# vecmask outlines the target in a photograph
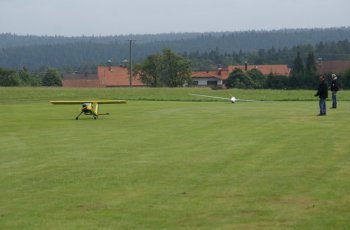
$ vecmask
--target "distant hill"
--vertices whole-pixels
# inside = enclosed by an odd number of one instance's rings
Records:
[[[79,36],[75,37],[55,36],[47,36],[25,35],[19,35],[7,33],[0,33],[0,48],[18,47],[36,45],[53,45],[85,42],[89,43],[106,44],[115,44],[113,43],[122,44],[127,43],[129,39],[138,40],[136,41],[140,44],[161,41],[169,41],[184,40],[198,37],[204,35],[208,34],[216,36],[220,36],[226,33],[173,33],[155,34],[133,35],[134,34],[126,35],[104,36]]]
[[[242,52],[250,52],[262,49],[279,49],[290,48],[297,45],[303,44],[314,45],[321,42],[333,42],[345,40],[350,40],[350,27],[343,27],[339,28],[291,29],[265,31],[222,32],[200,33],[180,33],[158,34],[106,36],[90,36],[74,37],[52,36],[37,36],[31,35],[23,36],[12,34],[0,34],[0,67],[13,68],[20,68],[25,67],[31,70],[50,67],[61,68],[74,67],[86,65],[98,65],[106,63],[107,60],[112,60],[113,64],[116,65],[129,56],[129,47],[128,40],[131,39],[135,40],[133,47],[133,57],[135,61],[142,59],[153,53],[159,52],[165,48],[170,48],[176,52],[181,53],[202,53],[209,52],[214,50],[221,54],[228,54]]]

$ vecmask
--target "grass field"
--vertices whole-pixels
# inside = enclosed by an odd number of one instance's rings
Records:
[[[317,117],[318,103],[312,91],[232,90],[211,91],[207,89],[98,89],[0,88],[1,121],[0,126],[0,229],[217,229],[350,229],[350,140],[350,91],[339,91],[339,109],[329,110],[326,117]],[[90,117],[74,120],[80,108],[73,105],[62,106],[50,105],[49,100],[71,99],[79,100],[84,98],[115,99],[127,99],[128,103],[124,105],[102,105],[101,110],[112,114],[95,120]],[[213,102],[217,99],[192,97],[191,92],[222,96],[232,94],[239,98],[266,100],[277,100],[274,102],[254,102],[233,104],[225,102]]]

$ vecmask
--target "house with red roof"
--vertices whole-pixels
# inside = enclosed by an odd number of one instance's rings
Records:
[[[350,69],[350,61],[342,61],[338,60],[340,61],[322,61],[317,64],[317,71],[319,74],[323,74],[332,73],[339,74],[349,69]]]
[[[253,69],[257,69],[258,70],[264,75],[271,75],[269,74],[276,75],[289,76],[291,70],[287,65],[281,64],[279,65],[246,65],[228,66],[228,67],[230,74],[234,69],[238,68],[242,70],[248,71]]]
[[[103,87],[100,83],[100,82],[97,75],[95,74],[84,74],[74,73],[72,74],[65,74],[63,75],[62,86],[65,87],[70,87],[77,88],[81,87],[92,88]]]
[[[62,83],[64,87],[72,87],[79,88],[84,87],[88,88],[109,87],[129,87],[131,83],[131,87],[144,86],[144,85],[141,81],[139,76],[132,77],[130,82],[130,75],[126,67],[114,66],[99,66],[97,70],[97,74],[80,74],[76,73],[72,74],[64,74]]]
[[[229,73],[228,69],[226,69],[218,68],[217,70],[213,71],[196,71],[192,72],[192,81],[194,86],[222,86],[223,84],[223,80],[227,79],[229,75]]]
[[[100,84],[104,86],[105,87],[124,87],[133,86],[131,87],[140,86],[144,86],[144,85],[138,75],[134,77],[134,75],[130,80],[130,75],[128,70],[126,67],[114,66],[98,66],[98,70],[97,73]]]
[[[91,74],[69,74],[63,75],[63,87],[129,87],[130,85],[133,87],[139,87],[144,86],[139,76],[133,76],[130,80],[130,75],[126,67],[118,66],[98,66],[97,75]],[[226,68],[218,68],[217,70],[207,71],[196,71],[192,72],[192,77],[193,85],[198,86],[208,86],[212,87],[219,86],[219,87],[224,85],[224,80],[228,78],[230,73],[236,68],[239,68],[246,71],[248,70],[257,69],[261,71],[265,75],[273,74],[274,75],[280,75],[289,76],[290,70],[287,65],[239,65],[237,66],[229,66]]]
[[[219,68],[214,71],[196,71],[192,72],[192,77],[193,85],[198,86],[211,86],[209,87],[218,86],[223,86],[224,80],[228,78],[230,73],[235,69],[238,68],[244,71],[255,69],[259,70],[264,75],[270,75],[268,74],[278,75],[289,76],[291,69],[286,65],[238,65],[236,66],[229,66],[226,68]]]

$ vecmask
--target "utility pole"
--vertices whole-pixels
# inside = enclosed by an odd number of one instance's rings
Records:
[[[129,87],[132,87],[132,76],[133,72],[132,65],[132,44],[135,40],[130,39],[128,40],[129,42],[129,62],[130,66],[129,73],[130,74],[129,79]]]

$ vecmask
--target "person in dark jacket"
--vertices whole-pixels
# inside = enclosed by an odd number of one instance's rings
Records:
[[[334,74],[332,74],[332,78],[331,87],[330,89],[332,93],[332,107],[330,107],[334,109],[337,108],[337,99],[336,95],[338,90],[339,90],[339,88],[337,80],[337,76]]]
[[[326,114],[326,100],[328,97],[328,87],[326,81],[325,83],[325,78],[324,76],[320,76],[320,85],[319,83],[318,89],[315,95],[313,96],[318,96],[319,98],[319,104],[320,112],[319,116],[325,116]]]

